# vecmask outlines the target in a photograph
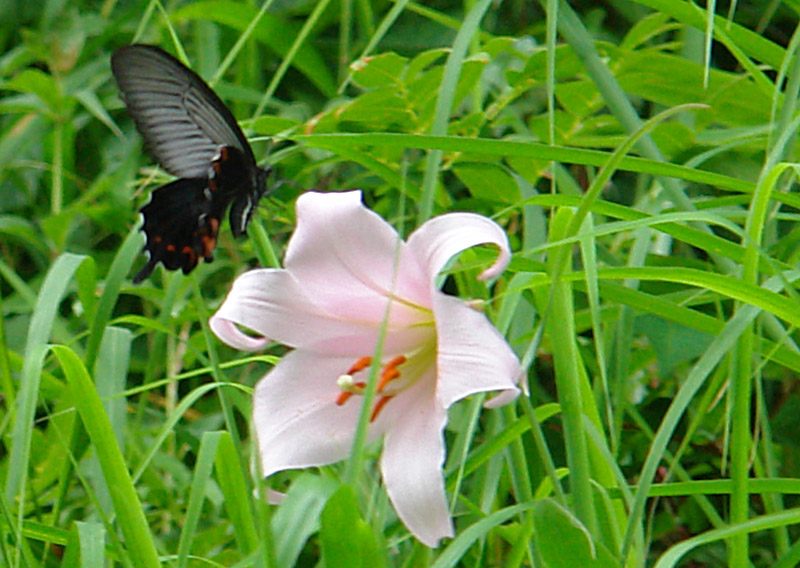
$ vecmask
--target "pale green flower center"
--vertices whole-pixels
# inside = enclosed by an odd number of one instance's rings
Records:
[[[393,398],[414,384],[435,364],[436,352],[436,336],[432,334],[430,340],[423,342],[419,347],[405,354],[398,355],[382,363],[376,389],[377,396],[372,411],[370,420],[374,421],[385,405]],[[337,405],[343,405],[354,395],[363,395],[367,389],[366,377],[358,380],[357,376],[368,374],[372,364],[373,358],[365,355],[359,359],[343,374],[338,377],[337,384],[341,391],[336,400]]]

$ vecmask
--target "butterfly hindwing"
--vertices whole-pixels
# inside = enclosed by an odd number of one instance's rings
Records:
[[[141,210],[144,221],[142,229],[147,237],[144,249],[150,255],[147,264],[134,278],[134,283],[138,283],[148,277],[158,262],[162,262],[165,267],[170,270],[181,269],[186,275],[194,268],[200,259],[208,261],[212,260],[222,215],[225,209],[225,203],[216,202],[212,198],[207,179],[199,178],[185,178],[176,180],[153,191],[149,202]]]

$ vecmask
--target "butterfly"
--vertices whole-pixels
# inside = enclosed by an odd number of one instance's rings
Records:
[[[154,190],[149,202],[140,209],[144,221],[141,228],[147,240],[143,249],[149,256],[147,263],[133,278],[133,283],[139,283],[148,277],[160,261],[167,270],[181,269],[185,275],[195,268],[201,258],[208,262],[212,261],[222,218],[230,206],[229,221],[234,238],[245,234],[254,208],[266,191],[266,185],[271,169],[257,166],[252,150],[231,112],[209,86],[195,73],[159,47],[134,43],[116,50],[111,57],[112,72],[121,92],[128,114],[132,117],[150,152],[164,170],[179,178]]]

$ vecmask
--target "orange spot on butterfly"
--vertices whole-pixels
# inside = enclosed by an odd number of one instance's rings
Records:
[[[203,257],[207,258],[211,257],[214,250],[216,246],[217,240],[215,237],[209,236],[202,236],[201,240],[203,248]]]

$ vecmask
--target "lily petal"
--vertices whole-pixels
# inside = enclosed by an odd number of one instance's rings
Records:
[[[508,397],[514,397],[520,392],[516,385],[522,373],[519,361],[505,340],[484,315],[471,308],[461,300],[438,292],[434,298],[434,312],[437,323],[438,351],[437,364],[438,380],[436,396],[440,404],[446,409],[456,401],[475,393],[499,390],[509,392]]]
[[[246,272],[237,279],[223,304],[210,320],[211,329],[223,341],[233,347],[245,350],[262,349],[268,342],[265,337],[293,347],[310,349],[324,354],[357,357],[373,352],[377,338],[374,323],[348,320],[324,310],[311,299],[288,271],[275,269],[259,269]],[[426,330],[415,327],[397,330],[391,327],[391,336],[387,338],[387,349],[402,351],[418,343],[425,336]],[[233,324],[241,325],[260,334],[264,338],[254,338],[241,332]]]
[[[484,280],[497,275],[505,269],[510,259],[510,249],[507,236],[501,227],[493,221],[480,215],[469,213],[449,213],[429,220],[412,233],[409,237],[407,245],[410,254],[417,256],[425,268],[431,282],[453,256],[469,248],[482,244],[496,244],[500,252],[494,263],[480,275],[479,279]]]
[[[257,436],[263,475],[267,476],[278,471],[329,464],[346,458],[349,454],[360,407],[357,400],[354,404],[335,405],[340,392],[335,379],[348,369],[353,360],[342,358],[325,358],[302,351],[293,351],[284,357],[256,386],[253,405],[253,419]],[[377,438],[377,432],[371,432],[371,439]]]
[[[362,205],[360,190],[340,193],[306,193],[297,200],[297,227],[290,240],[285,257],[284,264],[315,302],[327,311],[340,317],[379,324],[385,316],[388,298],[399,294],[412,303],[428,304],[429,293],[426,289],[424,274],[418,265],[407,266],[401,274],[397,269],[396,257],[405,245],[395,230],[377,214]],[[419,320],[419,314],[400,303],[393,307],[392,320],[398,322]],[[396,286],[399,274],[405,285],[400,289]]]
[[[434,376],[425,376],[410,389],[388,403],[386,410],[399,418],[386,433],[381,461],[381,471],[388,495],[401,521],[421,542],[430,547],[436,547],[441,538],[452,537],[454,533],[447,503],[442,468],[445,455],[443,432],[447,419],[446,411],[436,404],[432,391]]]

